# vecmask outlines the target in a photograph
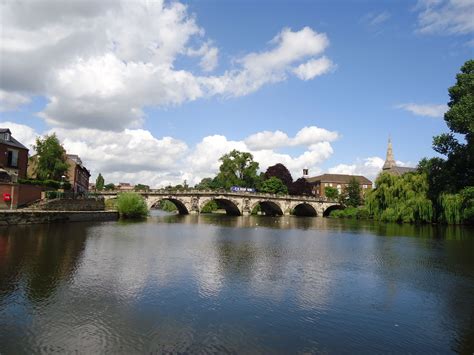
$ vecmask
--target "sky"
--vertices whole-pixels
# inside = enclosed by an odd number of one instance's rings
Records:
[[[309,168],[310,176],[325,173],[360,174],[374,180],[384,163],[388,137],[392,139],[395,157],[400,165],[415,166],[422,157],[434,156],[432,137],[448,130],[443,119],[449,98],[447,89],[455,83],[456,74],[465,61],[474,58],[474,0],[422,0],[418,1],[330,0],[270,0],[114,1],[7,1],[0,2],[0,128],[10,128],[13,136],[32,149],[36,136],[56,133],[69,154],[78,154],[95,179],[100,171],[108,182],[142,183],[157,187],[186,182],[191,185],[218,172],[219,157],[233,149],[251,152],[263,172],[270,165],[282,163],[288,167],[295,179],[302,177],[302,168]]]

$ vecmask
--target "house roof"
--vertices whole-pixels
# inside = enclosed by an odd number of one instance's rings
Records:
[[[0,128],[0,134],[3,133],[9,133],[10,135],[10,140],[6,141],[6,139],[5,141],[1,135],[0,138],[0,144],[2,144],[13,147],[17,148],[22,149],[28,150],[28,148],[26,147],[17,140],[11,135],[11,131],[7,128]]]
[[[307,181],[311,183],[320,182],[324,182],[339,183],[348,184],[352,178],[355,178],[359,183],[360,184],[373,184],[370,180],[363,176],[356,175],[334,174],[323,174],[323,175],[307,178],[306,179]]]

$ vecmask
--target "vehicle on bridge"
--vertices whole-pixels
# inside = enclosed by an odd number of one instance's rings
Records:
[[[244,192],[255,193],[256,191],[257,190],[253,188],[241,187],[237,186],[233,186],[230,188],[231,192]]]

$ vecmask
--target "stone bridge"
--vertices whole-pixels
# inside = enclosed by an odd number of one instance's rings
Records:
[[[228,215],[249,215],[259,205],[263,214],[274,216],[282,215],[313,216],[327,216],[331,210],[343,208],[339,203],[308,196],[301,196],[279,195],[256,193],[192,190],[178,191],[156,190],[138,192],[145,198],[149,209],[156,208],[162,200],[167,200],[173,203],[177,207],[179,214],[195,214],[200,213],[206,204],[214,200],[220,208],[225,210]],[[105,191],[100,193],[106,199],[116,198],[120,191]]]

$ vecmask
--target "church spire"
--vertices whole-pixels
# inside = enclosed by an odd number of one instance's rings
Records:
[[[383,167],[383,170],[387,170],[392,168],[392,167],[396,166],[396,163],[393,154],[393,150],[391,141],[390,136],[388,140],[388,144],[387,151],[386,160]]]

